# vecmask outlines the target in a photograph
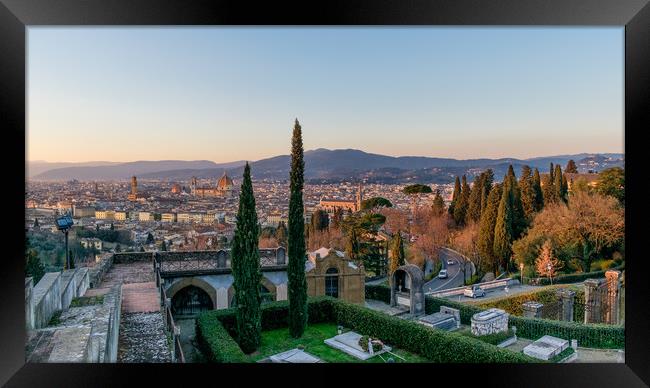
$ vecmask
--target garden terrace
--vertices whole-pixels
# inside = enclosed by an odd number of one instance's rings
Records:
[[[308,336],[301,340],[303,345],[308,345],[313,340],[314,334],[320,330],[322,336],[336,334],[330,332],[334,325],[339,325],[365,335],[377,338],[399,350],[394,351],[399,355],[403,354],[410,362],[512,362],[536,362],[532,358],[455,333],[432,329],[418,323],[401,319],[329,297],[309,298],[308,308],[309,326],[314,326]],[[264,340],[259,354],[250,356],[243,353],[236,340],[236,309],[225,309],[205,312],[199,315],[196,325],[198,342],[204,357],[210,362],[251,362],[266,355],[266,353],[284,351],[297,345],[281,339],[288,347],[271,349],[264,346]],[[279,329],[286,330],[288,319],[288,302],[282,301],[262,305],[262,336],[268,339],[279,336],[274,331]],[[343,355],[338,358],[329,358],[333,362],[342,361]],[[317,350],[305,349],[309,352],[320,352]]]

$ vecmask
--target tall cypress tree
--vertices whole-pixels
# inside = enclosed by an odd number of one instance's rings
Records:
[[[391,242],[391,254],[389,268],[389,276],[400,266],[405,265],[405,255],[403,241],[401,235],[401,231],[398,230]]]
[[[511,255],[511,246],[513,238],[513,225],[514,217],[512,205],[514,201],[511,181],[506,174],[503,185],[503,189],[497,213],[497,217],[495,225],[494,240],[493,246],[495,257],[501,265],[502,268],[506,269]]]
[[[444,214],[445,208],[444,200],[442,198],[440,193],[440,189],[436,190],[436,194],[433,201],[432,208],[433,213],[437,215],[441,215]]]
[[[554,185],[554,170],[553,163],[551,163],[549,173],[547,176],[544,176],[542,188],[543,194],[543,200],[545,205],[555,203],[558,201],[557,192]]]
[[[468,209],[469,205],[469,198],[471,194],[469,185],[467,183],[466,176],[463,174],[460,195],[458,200],[455,205],[454,210],[453,216],[455,221],[457,225],[462,226],[466,224],[467,214]]]
[[[469,202],[466,220],[478,222],[480,218],[481,212],[481,205],[483,193],[483,188],[485,177],[483,174],[481,174],[475,177],[469,198]]]
[[[448,209],[449,214],[453,217],[454,216],[454,212],[455,206],[460,197],[461,193],[461,187],[460,178],[456,175],[454,190],[453,189],[452,200]]]
[[[578,173],[577,167],[574,161],[573,159],[569,160],[565,169],[565,173]]]
[[[512,226],[513,240],[519,238],[527,226],[528,225],[522,204],[521,193],[513,167],[510,164],[508,171],[508,188],[511,192],[510,201],[511,199],[511,206],[513,217]]]
[[[290,185],[288,249],[288,270],[289,330],[291,335],[295,338],[301,337],[306,327],[308,318],[307,303],[307,286],[305,274],[305,259],[306,251],[305,242],[303,206],[304,167],[302,134],[301,127],[296,118],[293,130],[291,160]]]
[[[533,189],[535,201],[534,203],[535,205],[534,207],[536,212],[540,211],[544,205],[544,201],[539,170],[535,168],[533,176]]]
[[[261,274],[258,244],[259,228],[250,173],[250,166],[246,162],[241,189],[237,221],[232,244],[232,272],[234,279],[234,287],[237,306],[237,329],[238,341],[241,348],[247,354],[256,350],[261,342],[261,304],[260,288]]]
[[[496,184],[490,191],[484,211],[481,216],[478,243],[479,252],[483,260],[481,261],[487,265],[482,269],[490,268],[495,274],[498,267],[498,262],[494,253],[494,237],[497,215],[502,193],[501,185]]]
[[[531,169],[529,166],[526,165],[522,167],[522,174],[519,181],[519,186],[521,194],[521,200],[523,208],[524,216],[529,220],[531,220],[533,215],[535,212],[536,201],[534,188],[534,182]]]
[[[555,196],[558,201],[566,201],[566,194],[564,190],[564,185],[562,182],[563,179],[562,168],[559,164],[557,164],[553,173],[553,188],[555,191]]]

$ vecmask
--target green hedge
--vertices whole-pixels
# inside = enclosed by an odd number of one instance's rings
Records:
[[[599,348],[610,348],[623,349],[625,344],[625,332],[624,327],[617,325],[595,324],[585,324],[574,322],[559,321],[542,319],[527,318],[510,315],[509,320],[509,326],[517,326],[517,336],[529,339],[535,340],[546,334],[569,340],[575,338],[580,346]],[[485,308],[457,302],[451,300],[425,296],[425,312],[429,314],[440,311],[440,305],[458,309],[461,317],[461,323],[471,325],[471,317]],[[379,290],[373,289],[370,294],[380,296],[385,294],[387,290]],[[388,304],[390,300],[390,290],[384,286],[365,286],[373,288],[382,287],[388,289],[388,301],[380,299]]]
[[[230,316],[223,310],[214,310],[209,312],[200,314],[197,318],[196,323],[196,336],[199,348],[204,357],[210,362],[224,363],[235,362],[245,362],[246,356],[242,351],[237,343],[226,329],[219,318],[227,318]],[[230,311],[230,315],[234,319],[234,315]]]
[[[434,362],[485,363],[514,363],[535,362],[537,361],[525,355],[497,347],[457,333],[430,328],[416,322],[393,317],[381,312],[369,309],[364,307],[335,300],[333,304],[337,323],[363,334],[380,339],[384,342],[420,355]]]
[[[369,299],[382,301],[386,303],[390,303],[390,287],[385,285],[373,285],[365,284],[365,299]]]
[[[227,308],[229,309],[213,310],[201,313],[196,320],[196,337],[201,351],[209,362],[248,362],[247,356],[241,350],[236,341],[236,308]],[[262,330],[270,330],[288,326],[288,301],[265,303],[262,307]],[[309,323],[332,322],[334,316],[332,310],[331,297],[322,296],[309,299],[308,308]]]
[[[560,275],[554,278],[552,282],[554,284],[559,284],[574,283],[581,282],[588,279],[597,278],[604,278],[606,270],[602,270],[600,271],[595,271],[583,273],[563,275]],[[550,285],[551,281],[547,277],[537,278],[527,280],[529,284],[533,281],[537,285]],[[625,264],[621,265],[610,269],[615,270],[623,271],[625,268]]]

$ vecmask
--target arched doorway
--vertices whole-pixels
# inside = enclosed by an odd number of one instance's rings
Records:
[[[325,276],[325,295],[333,297],[338,299],[339,289],[339,281],[338,272],[337,268],[332,267],[332,268],[327,269]]]
[[[194,315],[204,311],[211,310],[214,308],[213,303],[209,295],[202,289],[193,285],[189,285],[176,292],[172,298],[172,312],[174,316],[190,315]]]

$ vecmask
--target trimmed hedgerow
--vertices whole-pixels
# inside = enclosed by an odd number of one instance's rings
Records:
[[[575,338],[580,346],[599,348],[611,348],[620,349],[624,348],[625,330],[623,326],[617,325],[595,324],[584,324],[576,322],[557,321],[551,320],[519,317],[512,314],[509,318],[509,327],[516,326],[519,337],[535,340],[545,335],[550,335],[569,340]],[[425,312],[429,314],[440,311],[440,305],[458,309],[460,311],[461,323],[471,325],[471,316],[485,309],[473,305],[456,302],[451,300],[425,296]],[[381,295],[386,291],[378,290],[371,290],[376,295]],[[385,286],[379,285],[375,286],[366,286],[376,288],[380,287],[389,288]]]
[[[512,296],[508,296],[477,303],[474,304],[482,309],[495,308],[501,309],[512,315],[523,316],[523,303],[529,301],[536,301],[545,305],[559,302],[558,299],[557,293],[559,289],[566,288],[568,286],[550,286],[544,288],[524,293],[520,293]],[[576,298],[582,296],[582,300],[584,300],[584,291],[582,290],[576,291]]]
[[[517,326],[517,336],[534,340],[541,338],[544,335],[549,335],[569,340],[576,339],[579,346],[598,348],[605,348],[622,349],[625,345],[625,331],[624,327],[618,325],[596,324],[583,324],[574,322],[558,321],[510,316],[509,319],[509,326]]]
[[[466,329],[458,332],[459,334],[488,343],[488,344],[497,345],[515,336],[515,334],[511,328],[509,328],[508,331],[485,335],[480,336],[476,336],[472,334],[470,329]]]
[[[247,362],[246,356],[241,350],[236,340],[237,336],[236,329],[236,308],[227,308],[229,309],[213,310],[201,313],[196,320],[196,334],[201,352],[210,362]],[[262,317],[262,330],[271,330],[288,326],[288,301],[266,303],[261,307]],[[308,311],[310,323],[333,322],[332,306],[330,302],[334,298],[326,297],[309,298]]]
[[[227,315],[223,309],[200,314],[197,318],[196,323],[196,337],[198,341],[198,346],[207,361],[221,363],[244,362],[246,356],[240,348],[238,344],[224,326],[219,318],[226,318],[232,315],[234,323],[234,311],[230,311]]]
[[[386,303],[390,303],[390,287],[382,284],[373,285],[365,284],[365,299],[377,300],[382,301]]]
[[[587,279],[598,278],[604,278],[606,270],[599,270],[601,271],[596,271],[581,273],[562,275],[553,278],[552,283],[554,284],[561,284],[574,283],[581,282]],[[528,281],[529,284],[542,285],[550,285],[551,281],[548,278],[542,277],[538,278],[533,278]],[[620,265],[609,269],[615,270],[619,270],[621,271],[625,269],[625,265],[624,263]]]
[[[444,362],[477,363],[481,362],[508,363],[536,362],[535,360],[523,354],[496,347],[475,339],[469,338],[459,334],[430,328],[415,322],[394,317],[364,307],[336,300],[332,301],[337,322],[358,332],[381,340],[397,347],[420,355],[434,362]]]

